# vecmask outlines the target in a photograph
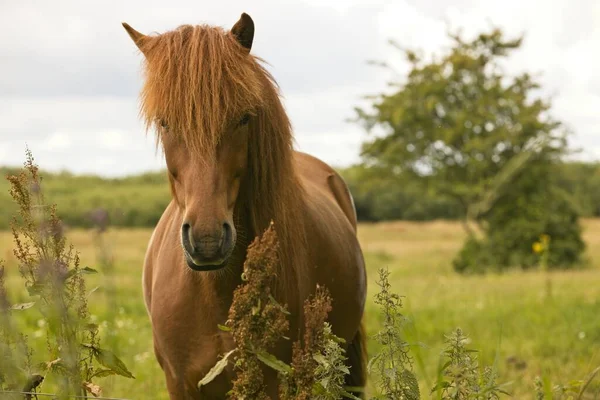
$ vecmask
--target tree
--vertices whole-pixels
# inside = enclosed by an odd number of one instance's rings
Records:
[[[514,198],[518,180],[527,179],[529,168],[535,164],[537,169],[552,168],[567,151],[567,128],[549,115],[550,101],[532,97],[539,85],[528,72],[511,77],[501,69],[501,60],[522,45],[522,37],[507,40],[501,30],[495,29],[467,41],[459,34],[448,34],[454,46],[446,53],[427,62],[414,51],[398,48],[403,52],[411,67],[405,82],[393,84],[394,92],[375,96],[371,110],[356,108],[357,119],[368,131],[377,126],[384,132],[363,144],[362,153],[364,164],[377,167],[419,182],[427,191],[451,197],[463,208],[464,224],[471,241],[486,240],[502,229],[496,224],[492,227],[489,223],[501,219],[494,210],[495,206]],[[518,194],[525,197],[534,193],[551,202],[557,200],[555,196],[544,188],[547,182],[539,182],[525,187],[528,192]],[[538,238],[528,237],[532,243]]]

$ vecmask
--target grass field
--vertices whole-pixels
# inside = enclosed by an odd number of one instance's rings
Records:
[[[501,382],[512,382],[508,389],[516,399],[533,398],[533,378],[538,375],[555,383],[566,383],[575,379],[584,379],[589,372],[600,364],[600,220],[587,220],[583,222],[591,267],[587,270],[551,273],[553,298],[545,299],[545,276],[539,272],[510,272],[500,275],[462,277],[452,272],[451,259],[461,245],[463,233],[459,224],[450,222],[414,223],[400,222],[360,225],[359,232],[369,271],[369,301],[366,312],[367,327],[371,334],[378,330],[379,314],[372,303],[378,267],[389,267],[394,291],[404,296],[404,313],[410,320],[406,333],[416,359],[414,367],[421,383],[423,398],[428,398],[428,388],[432,387],[445,334],[460,326],[472,339],[471,346],[481,350],[480,357],[483,362],[490,364],[497,358]],[[117,335],[111,338],[119,354],[135,376],[135,380],[120,378],[104,378],[99,380],[106,396],[134,399],[167,399],[162,373],[153,356],[151,330],[143,303],[141,289],[141,270],[143,257],[151,231],[146,229],[110,230],[106,238],[111,247],[116,264],[114,278],[117,293],[109,300],[105,291],[111,277],[104,275],[90,276],[88,289],[99,285],[100,289],[90,295],[90,307],[94,318],[106,333],[115,328]],[[22,301],[26,301],[11,252],[12,240],[10,233],[4,231],[0,236],[0,257],[5,259],[9,268],[8,290]],[[68,232],[69,239],[81,254],[83,265],[95,266],[98,262],[92,231],[75,230]],[[30,333],[30,342],[40,349],[46,345],[39,313],[33,308],[19,312],[21,325]],[[593,398],[600,398],[600,385],[597,381],[589,391]]]

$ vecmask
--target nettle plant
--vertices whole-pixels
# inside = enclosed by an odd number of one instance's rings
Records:
[[[27,149],[25,167],[19,174],[6,177],[11,185],[10,194],[19,207],[18,215],[14,217],[12,224],[14,243],[13,251],[17,261],[18,269],[30,298],[29,302],[11,305],[4,284],[4,265],[0,270],[0,304],[2,323],[0,329],[0,390],[5,391],[35,392],[48,384],[60,399],[76,396],[85,397],[89,394],[96,397],[101,395],[101,387],[94,382],[99,378],[114,375],[135,378],[123,363],[113,352],[101,348],[98,327],[90,321],[85,275],[96,273],[94,269],[81,266],[79,256],[72,245],[68,245],[55,205],[46,205],[42,191],[42,181],[31,152]],[[35,312],[40,312],[46,332],[46,353],[34,353],[28,343],[31,339],[17,329],[13,312]]]
[[[269,399],[262,370],[265,365],[277,371],[280,377],[279,396],[280,400],[332,400],[344,397],[359,399],[348,392],[359,388],[344,388],[344,377],[349,371],[345,363],[344,351],[340,345],[344,341],[332,333],[331,327],[326,321],[328,314],[331,310],[331,299],[327,290],[317,286],[315,295],[304,303],[304,310],[306,317],[303,337],[293,344],[292,362],[288,364],[278,359],[269,352],[279,340],[286,339],[285,335],[289,328],[287,308],[279,304],[272,295],[271,288],[276,277],[275,270],[278,260],[277,252],[278,242],[273,222],[262,236],[256,238],[249,247],[242,277],[244,283],[236,289],[226,325],[219,328],[232,334],[236,348],[225,355],[199,383],[199,387],[206,385],[222,372],[232,357],[237,373],[237,377],[229,394],[231,399]]]

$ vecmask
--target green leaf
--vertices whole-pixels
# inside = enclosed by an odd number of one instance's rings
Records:
[[[107,350],[92,347],[94,350],[94,355],[97,361],[103,366],[110,369],[119,375],[126,377],[136,379],[127,368],[123,362],[113,353]]]
[[[67,279],[71,278],[73,276],[81,274],[94,274],[98,273],[98,271],[89,267],[83,267],[85,268],[73,269],[69,270],[67,274]]]
[[[110,369],[102,369],[97,371],[90,377],[92,378],[96,377],[97,378],[107,377],[109,376],[116,375],[118,374],[114,371]]]
[[[319,353],[315,353],[313,356],[313,359],[318,363],[321,365],[329,366],[330,365],[329,361],[323,354]]]
[[[402,382],[406,385],[403,391],[405,399],[410,400],[416,400],[420,399],[420,391],[418,381],[415,376],[413,372],[407,369],[402,372]]]
[[[291,315],[289,311],[287,311],[287,309],[278,302],[277,301],[270,293],[269,295],[269,299],[275,304],[279,306],[281,312],[286,315]]]
[[[28,309],[34,306],[35,304],[35,302],[27,302],[29,303],[24,303],[16,304],[11,307],[12,310],[23,310]]]
[[[345,344],[346,342],[346,340],[342,338],[332,334],[330,338],[330,339],[339,344]]]
[[[451,383],[447,381],[440,381],[432,388],[431,393],[432,393],[440,389],[444,389],[450,387],[451,385]]]
[[[356,392],[363,393],[365,392],[365,388],[361,386],[345,386],[344,389],[345,390],[349,392]]]
[[[230,332],[231,330],[231,328],[227,326],[219,324],[218,325],[218,329],[220,329],[222,331],[226,332]]]
[[[446,371],[447,368],[452,364],[452,360],[449,360],[444,363],[444,364],[440,369],[441,372]]]
[[[38,283],[32,285],[27,287],[28,294],[31,296],[33,296],[37,295],[41,293],[43,289],[43,285]]]
[[[348,386],[343,388],[345,389],[341,391],[342,396],[346,397],[344,398],[349,398],[353,400],[362,400],[358,397],[349,392],[355,392],[364,393],[364,388],[362,387],[352,387]]]
[[[235,348],[224,355],[211,369],[203,379],[198,382],[198,388],[209,383],[214,380],[217,376],[221,374],[225,367],[227,366],[229,357],[237,350]]]
[[[285,373],[287,374],[292,372],[292,368],[284,362],[278,359],[273,355],[265,351],[257,351],[255,353],[258,359],[266,365],[275,370],[279,372]]]
[[[589,385],[595,378],[600,372],[600,367],[598,367],[592,371],[585,381],[578,394],[577,399],[578,400],[583,398],[583,395]]]
[[[88,297],[100,288],[100,286],[97,286],[92,289],[90,291],[87,295]]]

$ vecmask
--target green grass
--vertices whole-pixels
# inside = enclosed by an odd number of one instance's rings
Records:
[[[553,297],[547,302],[544,297],[545,278],[542,273],[513,271],[500,275],[464,277],[452,272],[451,259],[460,247],[464,236],[459,224],[451,222],[414,223],[400,222],[360,225],[359,232],[369,271],[369,300],[366,311],[368,333],[374,333],[379,327],[379,314],[372,301],[376,289],[377,268],[389,267],[394,291],[404,296],[404,313],[410,320],[406,334],[421,362],[415,362],[415,370],[420,380],[423,398],[428,398],[428,389],[433,385],[444,336],[459,326],[473,339],[470,347],[480,349],[482,363],[491,364],[497,355],[501,382],[513,381],[508,390],[517,398],[533,398],[533,378],[538,375],[557,383],[566,383],[574,379],[583,379],[600,361],[600,220],[585,220],[584,234],[592,267],[586,270],[552,273]],[[153,355],[151,328],[142,299],[141,273],[144,254],[151,233],[150,229],[120,229],[109,231],[107,236],[115,257],[116,304],[121,305],[115,310],[107,310],[107,299],[101,287],[106,284],[105,275],[89,276],[88,289],[101,285],[90,297],[90,310],[99,324],[114,318],[117,331],[116,350],[137,379],[103,378],[99,380],[105,396],[133,398],[167,399],[163,375]],[[27,300],[16,272],[15,260],[11,253],[12,238],[9,232],[1,232],[0,237],[0,257],[7,261],[9,291],[21,301]],[[97,266],[97,256],[91,231],[74,230],[67,233],[69,239],[81,253],[82,265]],[[21,326],[26,327],[37,349],[43,348],[45,342],[40,315],[33,308],[19,312]],[[588,391],[598,394],[600,385],[596,381]],[[370,342],[370,352],[374,351],[374,344]]]
[[[170,200],[170,194],[166,172],[152,172],[120,178],[104,178],[92,175],[74,175],[67,172],[57,173],[49,173],[42,171],[42,187],[48,204],[57,204],[58,213],[63,222],[70,226],[85,227],[93,226],[89,216],[90,212],[98,208],[105,209],[109,214],[113,225],[130,227],[135,226],[153,227],[159,219]],[[17,209],[16,204],[9,194],[9,182],[5,179],[0,179],[0,229],[9,229],[11,220]],[[3,177],[9,174],[15,174],[20,170],[0,167],[0,173]]]

